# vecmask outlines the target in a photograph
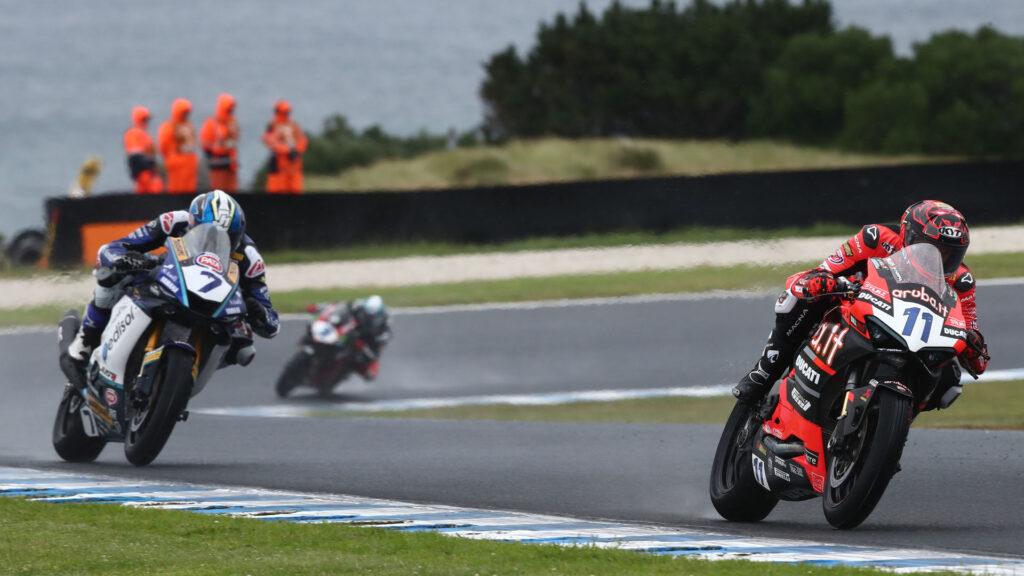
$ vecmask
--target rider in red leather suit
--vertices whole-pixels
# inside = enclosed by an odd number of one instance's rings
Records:
[[[775,382],[791,364],[798,347],[828,310],[837,303],[835,298],[816,298],[822,294],[837,291],[846,280],[866,273],[868,258],[887,256],[911,244],[926,242],[935,245],[941,251],[947,283],[957,292],[967,324],[969,345],[958,361],[974,374],[982,374],[987,367],[989,358],[985,341],[978,328],[975,295],[975,280],[970,269],[961,262],[969,244],[969,230],[963,215],[951,206],[940,201],[926,200],[910,206],[904,213],[899,225],[872,224],[866,226],[825,259],[819,267],[792,275],[787,279],[786,289],[775,304],[776,324],[758,361],[750,372],[742,378],[732,392],[742,402],[754,404],[760,401]],[[959,369],[953,365],[949,375],[945,375],[935,398],[925,409],[946,408],[960,395]]]

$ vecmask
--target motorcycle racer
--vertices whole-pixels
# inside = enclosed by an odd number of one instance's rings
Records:
[[[353,360],[353,368],[364,380],[373,381],[379,372],[380,355],[392,336],[389,313],[380,296],[372,295],[366,298],[354,300],[346,303],[320,304],[311,306],[309,311],[319,313],[319,319],[338,327],[350,321],[355,321],[357,338],[356,347],[357,353]]]
[[[232,244],[232,259],[238,263],[240,273],[239,286],[245,299],[248,323],[257,334],[265,338],[273,338],[279,332],[279,319],[270,299],[266,281],[264,261],[251,238],[245,234],[245,216],[241,207],[233,197],[218,189],[195,197],[188,210],[166,212],[122,238],[103,245],[98,252],[98,264],[92,273],[97,281],[93,299],[88,305],[79,331],[67,351],[67,358],[80,367],[84,365],[97,345],[110,318],[112,306],[122,297],[118,284],[127,275],[152,268],[162,260],[147,253],[163,246],[168,237],[181,237],[192,227],[211,222],[227,231]]]
[[[946,281],[957,293],[966,321],[968,347],[957,360],[974,375],[985,372],[989,361],[987,346],[978,326],[975,296],[975,280],[970,270],[962,261],[969,245],[969,230],[963,215],[949,204],[933,200],[924,200],[905,209],[899,225],[871,224],[865,226],[814,269],[797,273],[787,278],[785,290],[775,304],[776,322],[760,357],[754,367],[733,389],[733,394],[741,403],[754,404],[760,401],[791,364],[799,347],[829,309],[835,305],[837,296],[822,296],[842,290],[865,273],[868,260],[874,257],[885,257],[915,243],[929,243],[938,248],[942,256]],[[923,409],[948,408],[962,393],[959,368],[952,362],[944,372],[936,394]]]

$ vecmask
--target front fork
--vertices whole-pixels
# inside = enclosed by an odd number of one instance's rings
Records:
[[[858,445],[862,426],[871,403],[879,387],[888,388],[913,400],[914,394],[902,381],[901,370],[905,362],[901,359],[895,359],[899,361],[878,362],[869,376],[862,376],[862,370],[852,370],[844,390],[842,407],[834,429],[826,446],[829,453],[840,456],[849,456],[851,451]],[[860,384],[866,378],[866,383]]]

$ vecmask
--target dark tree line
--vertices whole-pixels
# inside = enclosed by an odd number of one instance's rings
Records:
[[[490,139],[552,135],[571,137],[622,135],[662,137],[770,137],[863,150],[991,155],[1020,155],[1024,150],[1024,40],[985,27],[974,33],[944,32],[916,45],[910,58],[896,57],[890,39],[857,28],[835,29],[828,0],[733,0],[724,4],[696,0],[681,8],[674,3],[655,0],[647,8],[633,9],[614,3],[598,17],[582,3],[574,16],[561,15],[539,27],[535,45],[523,56],[511,47],[489,58],[481,94],[488,111],[482,127]]]

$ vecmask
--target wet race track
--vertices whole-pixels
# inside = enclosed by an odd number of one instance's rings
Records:
[[[60,462],[50,444],[50,427],[62,384],[56,360],[54,332],[28,331],[0,334],[0,363],[5,373],[0,420],[0,464],[131,477],[326,492],[416,501],[702,527],[723,531],[835,542],[1010,554],[1024,553],[1024,432],[913,430],[898,474],[873,516],[857,531],[839,533],[827,527],[817,500],[781,506],[760,526],[729,525],[717,517],[707,498],[707,474],[719,431],[718,426],[468,422],[350,418],[261,418],[196,414],[178,427],[155,464],[139,470],[126,463],[119,445],[110,445],[95,465],[71,465]],[[551,307],[405,313],[395,316],[395,341],[385,356],[380,380],[372,385],[354,381],[338,389],[342,400],[360,402],[388,399],[708,385],[734,381],[753,360],[771,324],[771,295]],[[249,368],[223,370],[192,404],[193,409],[278,404],[272,388],[279,369],[292,353],[304,323],[290,320],[277,340],[259,342],[257,358]],[[1020,285],[979,287],[982,322],[992,350],[994,370],[1024,366],[1019,327],[1024,325]],[[313,400],[299,398],[285,403],[302,404]]]

